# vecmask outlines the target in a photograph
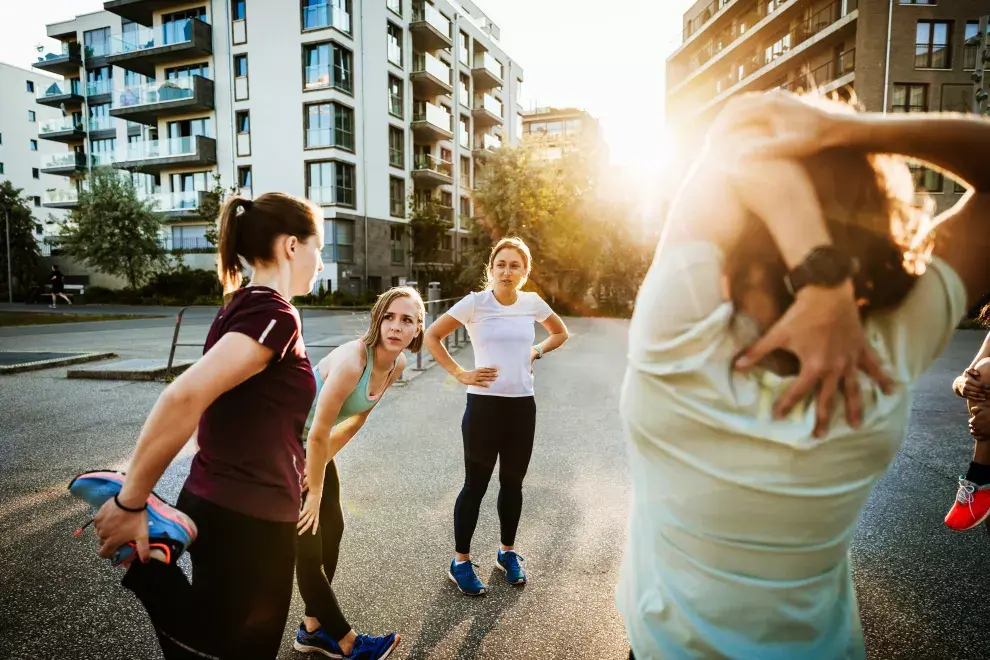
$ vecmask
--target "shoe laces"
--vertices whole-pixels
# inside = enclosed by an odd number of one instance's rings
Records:
[[[970,482],[961,481],[957,493],[956,501],[960,504],[968,506],[971,515],[975,516],[972,505],[975,499],[974,494],[976,490],[976,485]]]

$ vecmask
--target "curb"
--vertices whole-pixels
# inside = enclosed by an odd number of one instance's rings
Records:
[[[8,366],[0,366],[0,375],[12,374],[47,369],[103,360],[118,357],[115,353],[109,352],[102,353],[92,353],[78,354],[71,357],[63,358],[56,358],[31,362]]]
[[[163,364],[160,366],[156,366],[143,369],[123,369],[119,370],[107,369],[81,369],[69,370],[66,374],[66,378],[73,379],[116,380],[146,382],[164,382],[167,365]],[[189,361],[187,362],[174,362],[172,366],[172,375],[177,376],[192,366],[195,362]]]

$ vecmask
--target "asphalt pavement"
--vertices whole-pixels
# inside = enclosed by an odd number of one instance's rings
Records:
[[[452,506],[464,476],[459,425],[464,403],[463,388],[437,368],[388,393],[363,430],[339,456],[346,526],[335,591],[356,630],[378,634],[397,629],[404,637],[394,657],[429,659],[509,658],[624,659],[628,649],[612,597],[625,535],[629,492],[626,458],[617,411],[619,385],[625,364],[626,325],[623,321],[568,319],[573,339],[560,351],[537,363],[538,438],[525,487],[525,504],[518,542],[532,581],[522,589],[506,586],[492,566],[498,535],[494,481],[483,504],[473,551],[492,592],[479,600],[460,596],[445,576],[452,548]],[[66,380],[62,369],[0,377],[0,658],[134,659],[160,657],[146,615],[129,592],[119,586],[120,572],[95,556],[93,532],[74,539],[71,532],[87,519],[86,507],[69,497],[64,487],[76,472],[124,466],[144,419],[162,388],[161,384]],[[949,392],[949,383],[978,350],[982,333],[959,331],[946,354],[919,384],[908,438],[889,474],[876,486],[852,546],[855,577],[870,660],[983,658],[990,654],[990,606],[981,596],[990,589],[987,555],[990,539],[983,531],[952,535],[940,522],[955,493],[955,476],[965,469],[971,450],[964,403]],[[188,446],[163,477],[159,492],[174,499],[188,470],[192,449]],[[291,650],[291,638],[303,608],[295,595],[280,658],[302,658]],[[327,332],[353,332],[365,319],[331,317],[324,321]],[[161,329],[138,327],[102,341],[131,336],[143,346]],[[469,348],[457,358],[470,364]]]

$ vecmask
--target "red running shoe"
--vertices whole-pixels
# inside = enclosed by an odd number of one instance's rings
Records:
[[[959,476],[959,486],[955,502],[945,518],[945,525],[949,528],[956,531],[965,531],[976,527],[985,521],[990,515],[990,484],[980,486]]]

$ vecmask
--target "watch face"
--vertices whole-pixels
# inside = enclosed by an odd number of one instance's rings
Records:
[[[805,261],[809,274],[810,283],[826,286],[837,286],[853,274],[852,259],[834,247],[828,246],[820,246],[812,250],[808,255]]]

